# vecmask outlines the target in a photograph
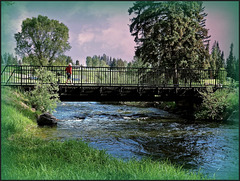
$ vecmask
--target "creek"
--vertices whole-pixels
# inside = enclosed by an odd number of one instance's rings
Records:
[[[183,119],[175,115],[159,109],[150,107],[148,108],[135,107],[124,105],[106,104],[95,102],[63,102],[58,104],[57,108],[53,115],[62,121],[58,123],[56,127],[50,128],[47,127],[41,128],[41,134],[46,139],[57,139],[61,141],[65,140],[74,139],[86,141],[93,147],[99,149],[104,149],[110,154],[117,158],[121,158],[125,160],[132,158],[140,159],[146,157],[150,157],[155,160],[169,160],[173,163],[179,165],[183,165],[183,168],[196,172],[200,171],[205,174],[211,177],[215,174],[215,179],[239,179],[239,124],[238,120],[231,120],[219,122],[195,121]]]

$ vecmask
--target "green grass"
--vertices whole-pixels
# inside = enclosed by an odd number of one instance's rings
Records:
[[[135,160],[125,161],[114,158],[106,153],[105,151],[94,149],[87,144],[80,140],[71,140],[62,142],[55,140],[47,141],[37,136],[39,131],[35,122],[36,113],[25,106],[23,106],[23,102],[27,103],[27,98],[20,93],[14,93],[10,88],[5,88],[2,92],[2,107],[1,111],[2,115],[1,127],[2,131],[1,154],[1,180],[40,180],[44,179],[57,180],[92,180],[96,179],[105,180],[154,180],[194,180],[207,179],[205,176],[199,173],[194,173],[183,170],[181,167],[172,165],[169,161],[161,162],[153,161],[149,159],[145,159],[140,161]]]

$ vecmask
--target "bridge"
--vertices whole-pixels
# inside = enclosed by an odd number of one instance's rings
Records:
[[[73,66],[72,73],[72,81],[73,85],[65,83],[67,79],[65,70],[66,66],[42,66],[49,71],[53,72],[58,83],[59,87],[59,95],[61,101],[176,101],[180,100],[197,101],[199,98],[199,91],[211,87],[215,90],[226,87],[227,86],[226,75],[226,71],[222,70],[217,71],[208,69],[182,69],[154,68],[140,68],[118,67],[95,67]],[[39,66],[17,65],[8,65],[2,67],[1,76],[1,86],[16,86],[28,91],[34,89],[39,79],[36,75],[36,71],[41,67]]]

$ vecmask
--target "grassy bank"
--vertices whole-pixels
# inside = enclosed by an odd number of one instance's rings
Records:
[[[28,104],[28,100],[19,91],[18,93],[8,88],[2,89],[1,122],[1,134],[2,138],[1,147],[2,150],[1,155],[1,180],[23,180],[40,180],[44,179],[59,180],[77,180],[86,179],[127,180],[133,179],[144,180],[152,179],[159,180],[195,180],[206,179],[201,173],[197,174],[186,171],[177,166],[172,165],[168,162],[161,162],[161,163],[147,159],[139,161],[133,160],[125,161],[114,158],[107,154],[103,151],[91,148],[88,144],[81,141],[67,141],[61,142],[56,140],[52,141],[47,141],[37,136],[40,128],[37,127],[36,120],[37,113]]]

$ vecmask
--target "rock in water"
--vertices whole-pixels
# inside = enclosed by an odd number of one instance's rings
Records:
[[[51,126],[56,125],[59,120],[49,113],[44,113],[40,115],[37,120],[38,125],[41,126],[47,125]]]

